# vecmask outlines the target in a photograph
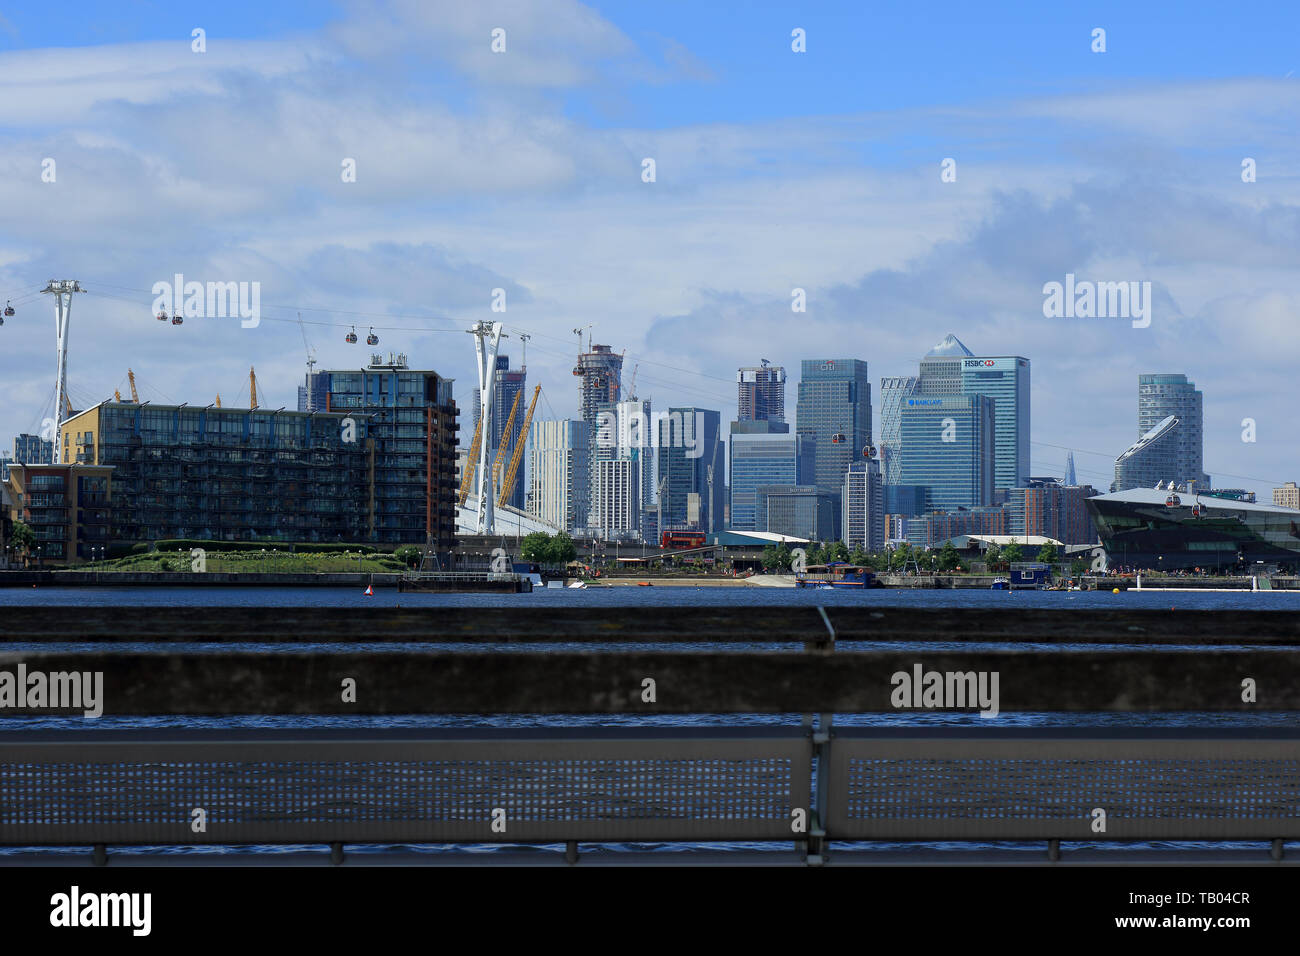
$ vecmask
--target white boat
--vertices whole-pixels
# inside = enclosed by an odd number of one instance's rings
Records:
[[[571,582],[566,586],[570,589],[585,589],[587,586],[585,582],[578,580],[576,580]]]

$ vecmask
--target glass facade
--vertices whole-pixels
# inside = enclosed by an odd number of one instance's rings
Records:
[[[934,511],[981,507],[991,504],[994,485],[994,402],[986,396],[907,398],[902,408],[902,439],[907,452],[904,458],[903,484],[925,486],[924,511]]]
[[[111,493],[93,482],[85,487],[92,504],[107,504],[112,514],[112,539],[130,542],[186,537],[218,540],[339,541],[375,540],[369,533],[369,459],[365,416],[357,415],[355,441],[345,441],[341,414],[327,414],[106,403],[64,423],[63,437],[74,438],[73,455],[76,462],[112,466]]]
[[[1179,495],[1177,505],[1168,504],[1168,491],[1137,488],[1087,499],[1087,505],[1098,532],[1110,566],[1145,569],[1236,568],[1248,569],[1257,562],[1276,564],[1293,574],[1300,566],[1300,511],[1276,506],[1188,493]]]
[[[659,421],[658,478],[662,486],[662,530],[685,528],[693,524],[688,508],[688,497],[693,494],[698,496],[701,506],[698,524],[700,530],[715,531],[721,529],[726,498],[725,450],[720,433],[721,412],[693,407],[671,407]],[[709,475],[711,466],[713,471],[712,495],[710,495]]]
[[[747,531],[766,531],[766,515],[759,510],[756,493],[759,486],[804,484],[811,469],[809,459],[800,455],[801,436],[784,432],[743,432],[738,430],[734,422],[730,441],[730,529]],[[801,460],[805,468],[801,472]]]
[[[995,456],[994,475],[994,488],[1009,489],[1025,486],[1029,476],[1030,462],[1030,365],[1027,359],[1017,356],[963,358],[961,376],[962,394],[987,396],[994,401]]]
[[[765,362],[761,366],[740,368],[737,372],[738,400],[738,421],[768,421],[783,422],[785,418],[785,391],[786,373],[783,367],[770,365]]]
[[[851,462],[861,460],[865,449],[872,443],[872,418],[871,395],[867,361],[855,359],[817,359],[802,361],[798,397],[796,431],[815,446],[815,483],[820,492],[833,500],[833,520],[838,527],[843,479]],[[831,537],[839,538],[837,526]]]
[[[1203,471],[1203,421],[1202,394],[1184,374],[1140,374],[1139,378],[1138,397],[1138,436],[1143,436],[1169,416],[1178,419],[1178,429],[1167,452],[1170,458],[1164,478],[1180,484],[1195,482],[1203,489],[1210,488],[1210,478]]]
[[[408,369],[402,356],[387,364],[373,363],[362,371],[329,371],[328,409],[333,412],[355,411],[368,416],[367,437],[373,440],[373,509],[376,539],[384,542],[423,543],[430,538],[436,551],[449,552],[455,543],[457,409],[452,397],[452,382],[434,372]]]
[[[915,396],[919,381],[918,376],[882,377],[880,399],[881,411],[879,443],[881,447],[881,457],[884,463],[884,479],[887,484],[900,484],[902,464],[901,425],[901,405],[907,398]]]

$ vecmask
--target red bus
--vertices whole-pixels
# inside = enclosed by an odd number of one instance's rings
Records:
[[[661,548],[666,550],[671,549],[704,547],[706,534],[696,531],[668,530],[661,533]]]

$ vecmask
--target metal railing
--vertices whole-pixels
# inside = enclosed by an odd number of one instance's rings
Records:
[[[1077,612],[1065,618],[1051,612],[922,612],[885,608],[662,608],[654,611],[601,609],[207,609],[161,608],[125,616],[116,608],[14,608],[0,617],[0,637],[18,648],[0,653],[0,671],[101,674],[104,715],[236,715],[639,714],[659,721],[683,713],[784,715],[763,726],[682,726],[467,728],[119,729],[89,721],[69,730],[0,730],[0,846],[94,846],[102,863],[109,845],[322,844],[341,862],[343,844],[563,844],[572,862],[580,844],[741,842],[788,848],[782,859],[811,863],[872,857],[860,843],[1038,843],[1041,861],[1075,858],[1061,844],[1256,841],[1255,862],[1286,862],[1285,841],[1300,839],[1300,727],[1220,726],[1011,727],[993,717],[955,726],[842,726],[830,714],[974,711],[974,704],[899,708],[897,674],[996,674],[999,714],[1300,711],[1300,625],[1290,613]],[[428,650],[349,650],[356,641],[428,643]],[[168,649],[167,645],[231,641],[230,653]],[[43,644],[67,640],[103,647],[70,652]],[[80,712],[34,708],[0,710],[0,715]],[[269,652],[302,641],[331,646]],[[1071,642],[1062,651],[1039,646],[1051,638]],[[951,641],[977,642],[954,652]]]

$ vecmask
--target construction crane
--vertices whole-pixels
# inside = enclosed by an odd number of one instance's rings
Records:
[[[249,377],[250,389],[250,410],[256,410],[258,407],[257,388],[254,368],[250,366],[250,373]]]
[[[498,502],[499,506],[505,506],[513,491],[537,402],[541,389],[541,385],[536,385],[534,393],[524,419],[518,439],[505,475],[501,484],[501,490]]]
[[[522,390],[516,391],[510,412],[503,430],[502,438],[493,464],[492,473],[494,481],[499,480],[503,463],[504,463],[508,444],[517,415],[522,394]]]
[[[130,384],[130,388],[132,396],[132,401],[137,404],[140,402],[137,389],[133,370],[128,369],[128,379]]]
[[[221,399],[219,394],[216,395],[215,404],[216,408],[221,408]]]
[[[637,397],[636,392],[635,385],[637,373],[639,369],[639,362],[634,367],[628,391],[628,399],[635,401]]]
[[[458,494],[458,505],[463,506],[467,499],[478,459],[482,437],[482,419],[476,424],[474,434],[467,458],[460,488]]]
[[[584,328],[589,331],[593,326],[589,324],[589,326],[572,329],[573,333],[578,337],[578,360],[573,370],[573,375],[578,376],[582,376],[585,372],[582,366],[581,359],[583,352],[582,337]]]
[[[115,389],[115,401],[119,403],[122,401],[120,391]]]
[[[307,411],[315,411],[313,396],[313,384],[312,379],[314,367],[317,362],[315,351],[310,345],[306,333],[303,321],[299,311],[298,320],[306,352],[307,378]]]

